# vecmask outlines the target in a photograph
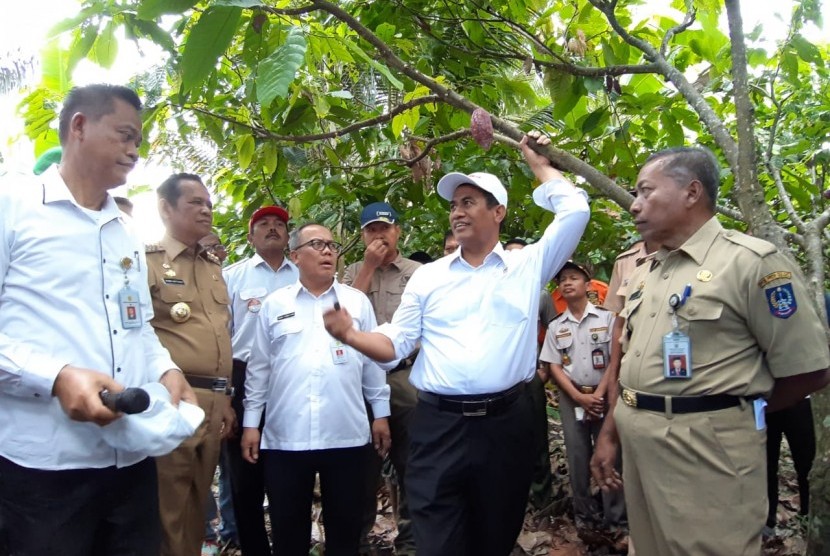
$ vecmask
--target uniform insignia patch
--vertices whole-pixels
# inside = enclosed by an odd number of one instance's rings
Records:
[[[793,315],[797,310],[797,301],[795,297],[791,283],[787,283],[782,285],[766,289],[765,294],[771,314],[778,318],[786,319]]]
[[[792,273],[788,271],[778,271],[767,275],[762,278],[758,283],[759,288],[763,288],[770,283],[776,280],[791,280],[792,276]]]

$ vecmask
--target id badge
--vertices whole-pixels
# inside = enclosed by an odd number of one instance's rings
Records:
[[[338,365],[346,363],[348,359],[345,345],[339,341],[334,341],[331,345],[331,349],[332,359],[333,363]]]
[[[689,336],[676,330],[666,334],[663,338],[663,349],[664,377],[667,379],[690,379],[692,375],[691,345]]]
[[[602,349],[597,348],[592,351],[592,361],[593,369],[598,370],[604,370],[606,367],[606,361],[604,353]]]
[[[118,295],[122,326],[124,329],[139,328],[142,326],[142,320],[139,295],[137,291],[126,285],[124,288],[120,290]]]

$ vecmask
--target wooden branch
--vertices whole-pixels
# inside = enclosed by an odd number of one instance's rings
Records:
[[[358,130],[375,126],[390,120],[399,114],[405,111],[421,105],[439,102],[441,100],[436,94],[415,99],[403,104],[398,105],[386,113],[373,118],[354,123],[331,132],[303,135],[281,135],[273,133],[259,126],[235,120],[194,105],[189,106],[190,109],[215,118],[251,129],[258,138],[298,143],[315,141],[339,137]]]
[[[696,16],[696,11],[692,3],[688,1],[687,6],[687,11],[685,15],[684,20],[681,24],[671,28],[666,34],[663,39],[659,51],[661,56],[665,58],[667,49],[669,43],[674,36],[685,31],[687,29],[694,23]]]
[[[779,169],[775,167],[771,160],[765,160],[765,165],[768,171],[773,178],[780,199],[788,216],[799,232],[804,233],[806,228],[804,222],[795,210],[789,195],[784,186]]]

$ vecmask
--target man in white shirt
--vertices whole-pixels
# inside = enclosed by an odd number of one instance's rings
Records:
[[[147,271],[142,242],[131,233],[109,190],[124,183],[137,160],[141,137],[140,100],[132,90],[120,86],[93,85],[69,91],[59,118],[59,135],[63,150],[61,166],[48,168],[41,176],[0,185],[0,393],[0,521],[4,521],[10,553],[33,555],[158,555],[160,535],[155,463],[144,454],[117,450],[106,444],[101,426],[122,417],[101,404],[101,390],[117,391],[159,380],[169,389],[175,405],[181,399],[196,403],[195,396],[149,325],[153,312],[147,284]]]
[[[291,232],[289,241],[290,255],[299,270],[299,281],[270,295],[261,307],[246,375],[242,445],[243,457],[253,464],[258,460],[261,446],[275,554],[297,556],[308,554],[310,538],[310,518],[315,475],[319,472],[325,521],[326,551],[327,556],[353,556],[357,554],[361,527],[361,505],[372,446],[383,456],[389,449],[389,392],[384,372],[375,362],[332,338],[323,326],[323,311],[341,305],[355,314],[354,324],[361,330],[372,330],[376,322],[370,302],[362,292],[334,281],[336,259],[340,249],[327,228],[309,223]],[[370,405],[375,418],[370,429],[364,399]],[[265,420],[262,434],[258,429],[264,412]]]
[[[526,160],[542,185],[533,192],[535,203],[557,213],[539,241],[522,250],[505,252],[499,241],[499,227],[506,214],[507,192],[498,178],[488,173],[448,174],[438,182],[438,194],[450,201],[450,223],[460,250],[414,272],[392,321],[367,334],[353,326],[348,308],[326,312],[326,327],[334,337],[379,361],[389,361],[408,355],[419,341],[421,349],[411,372],[411,382],[421,392],[411,425],[407,486],[418,554],[424,556],[471,554],[509,555],[520,531],[527,502],[534,456],[529,396],[521,395],[536,370],[537,321],[540,291],[575,249],[590,216],[586,196],[528,145],[530,138],[545,146],[550,140],[533,131],[520,142]]]
[[[232,405],[237,414],[238,424],[243,422],[243,409],[242,402],[245,392],[245,374],[253,345],[258,316],[266,297],[273,291],[295,283],[299,277],[297,267],[284,256],[289,234],[288,230],[289,214],[285,209],[275,206],[267,206],[256,210],[250,218],[247,238],[255,250],[255,254],[226,268],[223,272],[231,301],[230,307],[232,315],[233,383],[235,392]],[[233,504],[241,550],[247,556],[270,556],[271,552],[265,527],[263,508],[264,494],[264,479],[261,461],[253,465],[242,458],[240,440],[238,436],[226,441],[233,496]]]

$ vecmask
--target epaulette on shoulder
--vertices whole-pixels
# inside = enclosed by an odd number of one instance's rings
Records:
[[[628,249],[622,252],[615,257],[615,261],[634,255],[640,252],[639,246],[635,244],[635,246]]]
[[[773,244],[765,240],[738,232],[734,230],[726,230],[721,234],[725,239],[733,243],[744,247],[762,257],[775,253],[777,249]]]
[[[150,244],[146,244],[145,247],[145,253],[147,254],[159,252],[163,252],[166,250],[165,249],[161,244],[157,243],[152,243]]]
[[[211,262],[219,266],[223,265],[222,264],[221,260],[215,255],[214,254],[209,252],[205,252],[206,259]]]

